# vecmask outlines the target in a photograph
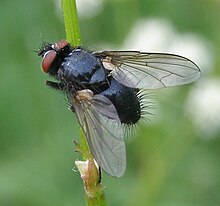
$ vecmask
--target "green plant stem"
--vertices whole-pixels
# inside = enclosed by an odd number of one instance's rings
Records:
[[[86,200],[88,206],[105,206],[106,204],[103,188],[101,184],[101,180],[99,168],[97,166],[89,149],[84,132],[80,127],[80,144],[76,144],[77,150],[81,152],[82,156],[85,161],[74,161],[81,175],[84,185]],[[76,4],[75,0],[61,0],[66,34],[66,38],[68,42],[74,46],[80,46],[81,44],[78,19]]]
[[[75,0],[62,0],[62,6],[64,21],[65,28],[66,34],[66,40],[71,44],[75,46],[80,46],[81,44],[80,34],[78,18],[76,4]]]

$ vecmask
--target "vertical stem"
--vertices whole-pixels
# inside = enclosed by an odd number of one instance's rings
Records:
[[[80,127],[80,144],[76,144],[77,150],[80,151],[85,161],[74,161],[79,171],[84,184],[86,200],[88,206],[106,206],[105,196],[104,193],[103,188],[101,184],[101,177],[98,165],[96,163],[89,149],[84,132]],[[80,46],[81,44],[78,19],[76,4],[75,0],[61,0],[64,19],[65,28],[67,41],[74,46]]]
[[[80,46],[81,44],[80,34],[78,18],[76,4],[75,0],[62,0],[62,8],[63,12],[64,20],[66,35],[66,40],[75,46]]]

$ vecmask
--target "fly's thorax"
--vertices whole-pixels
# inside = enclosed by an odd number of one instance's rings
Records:
[[[106,83],[107,81],[107,72],[102,65],[99,59],[97,58],[91,53],[81,48],[74,48],[71,53],[65,58],[58,71],[58,80],[60,80],[67,88],[70,86],[74,85],[76,90],[80,90],[88,88],[90,89],[93,85],[98,86],[98,87]]]

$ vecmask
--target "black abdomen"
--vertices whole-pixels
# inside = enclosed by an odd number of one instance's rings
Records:
[[[116,109],[120,119],[122,123],[132,125],[130,124],[134,124],[140,119],[141,115],[141,109],[140,102],[139,98],[137,94],[139,90],[137,89],[127,87],[121,84],[114,79],[112,78],[110,81],[110,87],[106,90],[100,93],[100,94],[105,96],[111,100],[111,101],[114,105]]]

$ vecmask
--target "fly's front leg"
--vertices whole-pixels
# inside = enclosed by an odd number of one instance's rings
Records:
[[[63,91],[64,89],[64,85],[61,83],[54,82],[50,81],[46,81],[46,85],[56,90],[58,90]]]

